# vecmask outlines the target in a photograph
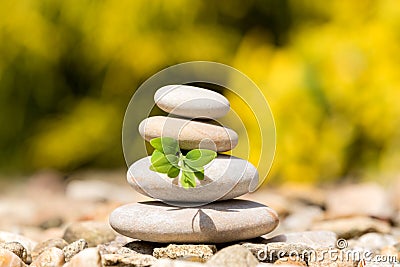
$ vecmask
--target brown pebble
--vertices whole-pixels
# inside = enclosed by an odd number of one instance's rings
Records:
[[[151,242],[136,240],[138,241],[133,241],[128,243],[123,246],[131,250],[141,254],[153,255],[153,250],[158,246],[160,246],[160,244]]]
[[[0,266],[3,267],[24,267],[26,266],[20,258],[9,250],[0,248]]]
[[[55,247],[51,247],[43,251],[33,262],[30,266],[31,267],[62,267],[65,262],[64,258],[65,259],[63,251],[60,249]]]
[[[65,257],[65,261],[67,262],[71,260],[73,256],[74,256],[84,249],[88,248],[88,246],[87,242],[83,239],[80,239],[76,241],[63,248],[63,252]]]
[[[62,249],[69,244],[63,239],[61,238],[56,238],[52,239],[49,239],[36,245],[32,252],[32,259],[35,260],[41,253],[47,249],[54,247],[61,249]]]
[[[216,247],[213,245],[179,245],[171,244],[166,247],[160,248],[155,248],[153,252],[153,256],[158,259],[161,258],[180,259],[184,259],[190,261],[191,258],[195,258],[197,259],[192,261],[200,261],[204,262],[213,256],[216,251]]]
[[[75,241],[79,239],[83,239],[87,242],[89,247],[95,247],[100,244],[102,244],[113,241],[116,237],[115,233],[111,228],[108,223],[103,222],[89,221],[84,222],[76,222],[69,225],[65,231],[63,237],[66,241],[70,243]]]
[[[20,258],[23,262],[27,263],[27,259],[28,257],[26,248],[21,244],[18,242],[7,242],[5,243],[0,243],[0,248],[6,249],[12,252]]]
[[[55,217],[46,220],[41,223],[40,223],[39,227],[44,230],[48,229],[53,228],[61,227],[62,226],[64,222],[63,218],[59,217]]]
[[[157,262],[156,258],[150,255],[138,254],[140,253],[133,252],[135,253],[121,254],[106,254],[102,256],[102,264],[105,266],[143,266],[143,267],[147,266],[151,266]]]
[[[75,255],[66,265],[68,267],[102,267],[102,259],[97,248],[87,248]],[[136,266],[138,265],[134,265],[132,266]]]

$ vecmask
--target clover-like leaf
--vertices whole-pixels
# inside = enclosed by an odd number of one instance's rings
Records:
[[[166,155],[170,154],[175,155],[179,150],[179,146],[178,141],[173,138],[169,137],[159,137],[150,140],[150,144],[157,150],[165,154]]]
[[[201,171],[202,170],[198,171],[194,172],[194,173],[197,178],[197,179],[202,180],[204,180],[204,169]]]
[[[217,153],[213,151],[205,149],[196,149],[189,151],[184,157],[179,149],[178,143],[175,139],[168,137],[161,137],[150,140],[150,143],[155,149],[151,157],[151,163],[150,170],[157,172],[166,174],[171,178],[177,178],[182,171],[180,179],[181,185],[185,188],[192,188],[196,187],[196,177],[199,181],[204,179],[204,166],[212,161],[217,155]]]
[[[166,157],[166,158],[170,163],[171,164],[175,167],[178,167],[179,159],[177,156],[170,154],[164,156]]]
[[[167,174],[168,176],[168,177],[172,178],[176,178],[179,174],[180,173],[180,169],[177,167],[172,166],[169,170]]]
[[[172,165],[166,165],[155,167],[151,165],[149,168],[151,170],[155,172],[167,174],[168,172],[172,167]]]
[[[183,170],[187,172],[191,172],[194,173],[195,177],[200,180],[203,180],[204,178],[204,168],[202,167],[191,167],[191,166],[187,164],[187,160],[184,160],[182,166]]]
[[[196,149],[189,151],[186,155],[185,159],[185,163],[191,167],[196,169],[197,168],[202,167],[206,165],[212,161],[217,155],[218,154],[214,151],[206,149]]]
[[[155,150],[152,155],[151,158],[151,164],[150,169],[157,172],[163,173],[167,173],[169,172],[171,168],[176,168],[175,165],[178,161],[179,160],[176,156],[170,155],[168,155],[168,157],[161,152],[157,150]]]
[[[196,187],[196,183],[195,176],[193,172],[189,172],[184,170],[183,169],[181,178],[180,180],[183,187],[186,188],[192,187],[192,188]]]

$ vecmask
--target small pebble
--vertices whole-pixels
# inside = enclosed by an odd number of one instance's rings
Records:
[[[22,260],[16,255],[10,251],[6,249],[1,249],[0,247],[0,266],[3,267],[24,267],[26,266]]]
[[[31,267],[61,267],[64,265],[65,261],[65,257],[63,251],[59,248],[55,247],[51,247],[43,251],[33,262],[30,266]]]
[[[144,241],[133,241],[124,245],[124,247],[128,248],[133,251],[142,254],[153,255],[153,251],[156,247],[160,245],[159,243],[150,242]]]
[[[354,217],[344,218],[329,220],[321,221],[313,224],[312,229],[315,230],[324,230],[331,231],[335,232],[338,236],[340,238],[348,239],[361,236],[366,233],[372,232],[383,233],[389,233],[391,228],[388,222],[386,221],[364,216],[358,216]]]
[[[97,246],[101,255],[106,254],[121,254],[130,253],[133,251],[127,246],[131,241],[132,243],[132,239],[124,236],[118,235],[115,240],[112,241],[107,243],[101,244]],[[152,254],[152,249],[150,254],[151,256]],[[142,241],[138,241],[136,242],[140,242]]]
[[[79,239],[83,239],[87,242],[89,247],[94,247],[100,244],[109,242],[114,240],[116,236],[114,231],[110,227],[108,223],[99,222],[93,221],[89,221],[85,222],[79,222],[73,223],[66,228],[63,238],[69,243],[73,242]]]
[[[377,250],[383,247],[392,245],[396,244],[396,239],[392,236],[388,234],[372,233],[367,233],[358,238],[356,242],[356,246],[360,248],[364,248],[372,250]]]
[[[247,249],[240,245],[234,245],[225,248],[221,250],[212,257],[206,264],[222,267],[240,267],[245,266],[250,267],[254,267],[258,265],[258,261],[256,257]]]
[[[323,210],[319,207],[315,206],[299,206],[301,207],[296,207],[296,209],[288,216],[285,219],[282,223],[282,227],[296,231],[301,231],[309,229],[314,221],[317,221],[322,219],[324,215],[324,214]]]
[[[102,262],[101,257],[97,248],[88,248],[83,250],[74,256],[72,258],[68,263],[67,266],[70,267],[102,267]]]
[[[64,222],[63,218],[59,217],[53,217],[55,218],[51,218],[40,223],[39,227],[45,230],[48,229],[52,228],[56,228],[62,226]]]
[[[12,252],[20,258],[23,262],[28,263],[27,260],[27,251],[25,247],[21,244],[18,242],[8,242],[6,243],[0,243],[0,249],[6,249]]]
[[[53,247],[61,249],[62,249],[69,244],[63,239],[61,238],[53,238],[55,239],[50,239],[40,243],[36,245],[32,252],[32,259],[34,260],[44,251],[48,249]]]
[[[145,255],[134,252],[135,253],[123,254],[108,254],[102,255],[102,262],[104,266],[140,266],[144,267],[151,266],[156,262],[156,258],[153,258],[155,257],[149,255]]]
[[[0,243],[3,242],[3,243],[12,242],[17,242],[23,245],[27,251],[27,257],[29,258],[34,247],[36,246],[37,242],[34,241],[24,236],[8,232],[0,231]]]
[[[65,257],[65,261],[67,262],[71,260],[71,258],[77,254],[81,251],[87,248],[88,246],[87,242],[83,239],[80,239],[76,241],[63,248],[63,252]]]
[[[387,219],[391,217],[394,212],[394,208],[390,200],[390,196],[383,187],[376,183],[360,183],[362,184],[357,184],[338,187],[327,194],[326,201],[327,215],[333,218],[348,216],[355,216],[359,215],[370,216]]]
[[[115,182],[112,178],[107,181],[100,179],[81,179],[76,178],[71,180],[67,185],[65,194],[67,198],[80,201],[89,202],[93,202],[98,204],[102,203],[119,201],[117,202],[128,202],[132,201],[136,198],[130,194],[130,189],[127,187],[121,186],[115,183]],[[97,178],[102,175],[106,175],[100,172],[93,175]],[[108,178],[114,174],[110,174],[106,176]]]
[[[179,245],[171,244],[166,247],[160,248],[155,248],[153,254],[154,258],[162,258],[179,259],[183,258],[190,261],[190,257],[194,257],[198,259],[203,262],[207,261],[212,256],[213,256],[216,251],[216,247],[213,245]]]
[[[130,249],[126,247],[124,247],[120,244],[113,242],[109,242],[111,243],[101,244],[97,246],[97,247],[101,255],[108,254],[124,254],[130,253],[134,252]]]

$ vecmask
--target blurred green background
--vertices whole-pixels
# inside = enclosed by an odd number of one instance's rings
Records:
[[[85,168],[125,168],[121,145],[121,128],[125,109],[135,89],[152,74],[168,66],[187,61],[198,60],[216,61],[230,65],[245,73],[258,84],[269,101],[276,120],[277,132],[277,152],[269,181],[297,181],[320,182],[348,178],[364,179],[393,177],[400,169],[400,4],[396,0],[368,1],[253,0],[247,1],[181,1],[176,0],[162,1],[25,0],[21,1],[0,1],[0,173],[29,173],[45,168],[53,168],[67,173]]]

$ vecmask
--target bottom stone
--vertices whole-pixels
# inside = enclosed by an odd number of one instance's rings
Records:
[[[231,200],[212,203],[200,207],[182,208],[170,206],[158,201],[141,202],[122,206],[113,211],[110,217],[110,224],[112,228],[121,234],[134,238],[146,241],[169,243],[221,243],[249,239],[257,237],[270,232],[275,229],[278,224],[279,220],[275,211],[268,207],[259,203],[245,200]]]

